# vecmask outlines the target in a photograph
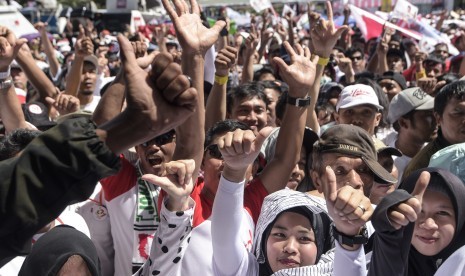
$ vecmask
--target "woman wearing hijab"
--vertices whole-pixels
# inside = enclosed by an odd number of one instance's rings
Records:
[[[71,275],[94,276],[100,276],[100,264],[95,246],[89,238],[81,232],[70,226],[62,225],[55,227],[42,236],[34,245],[30,253],[25,260],[18,276],[28,276],[45,275],[49,276],[62,275]]]
[[[424,168],[417,171],[404,180],[400,189],[395,191],[384,198],[377,207],[372,218],[373,225],[375,229],[373,253],[369,270],[369,275],[394,275],[425,276],[434,275],[440,266],[456,251],[465,244],[464,224],[465,220],[465,187],[461,180],[451,172],[437,168]],[[417,185],[420,181],[423,172],[428,172],[430,176],[427,187],[422,196],[421,212],[417,214],[417,219],[410,218],[411,223],[406,222],[399,224],[397,219],[393,216],[393,212],[408,214],[404,211],[406,205],[418,191]],[[417,198],[421,198],[421,194],[417,194]]]

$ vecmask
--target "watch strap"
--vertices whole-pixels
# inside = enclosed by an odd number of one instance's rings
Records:
[[[0,80],[0,90],[7,89],[8,89],[12,86],[13,82],[11,78],[6,78],[8,79]]]
[[[349,236],[342,233],[338,231],[334,225],[333,224],[332,229],[334,239],[338,241],[340,243],[338,244],[343,244],[348,246],[352,246],[356,244],[366,244],[368,241],[368,235],[367,230],[364,226],[358,235],[353,236]]]
[[[310,105],[311,99],[310,95],[305,98],[297,98],[289,96],[287,98],[287,103],[294,106],[300,107],[304,107]]]
[[[10,77],[11,73],[11,66],[9,66],[7,71],[5,72],[0,72],[0,80],[4,80]]]

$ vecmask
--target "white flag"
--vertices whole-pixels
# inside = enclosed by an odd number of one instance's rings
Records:
[[[272,7],[271,2],[270,0],[250,0],[250,4],[254,9],[257,12],[261,12],[261,11]]]

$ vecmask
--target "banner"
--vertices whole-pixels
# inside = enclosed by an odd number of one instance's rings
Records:
[[[250,0],[250,4],[254,10],[258,13],[261,12],[261,11],[272,7],[271,2],[270,0]]]
[[[400,18],[405,20],[416,19],[418,14],[418,7],[415,6],[406,0],[397,0],[393,13],[393,16]]]

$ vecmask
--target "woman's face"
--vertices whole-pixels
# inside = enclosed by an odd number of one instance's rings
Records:
[[[437,254],[450,244],[454,235],[456,227],[456,215],[453,206],[449,197],[442,193],[430,190],[426,190],[423,197],[422,209],[415,224],[414,232],[412,238],[412,244],[418,252],[426,256],[433,256]]]
[[[317,249],[314,233],[308,218],[300,214],[292,212],[282,212],[279,216],[272,228],[266,244],[267,258],[269,264],[273,272],[276,272],[282,269],[313,265],[316,261]]]

